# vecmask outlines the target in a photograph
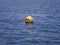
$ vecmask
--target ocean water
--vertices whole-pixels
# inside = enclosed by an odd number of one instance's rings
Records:
[[[0,0],[0,45],[60,45],[60,0]],[[28,16],[29,16],[29,15],[33,17],[34,19],[34,23],[32,24],[26,24],[25,21],[25,17]]]

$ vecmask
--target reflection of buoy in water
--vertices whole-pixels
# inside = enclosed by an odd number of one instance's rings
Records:
[[[29,16],[28,15],[25,19],[25,23],[33,23],[33,17]]]

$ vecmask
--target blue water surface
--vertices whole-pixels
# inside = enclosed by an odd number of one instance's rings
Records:
[[[0,45],[60,45],[60,0],[0,0]],[[29,15],[33,17],[34,19],[34,23],[32,24],[26,24],[24,19],[25,19],[26,16],[30,16]]]

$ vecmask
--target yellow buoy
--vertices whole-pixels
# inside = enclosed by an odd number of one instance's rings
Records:
[[[33,23],[33,17],[29,16],[28,15],[25,19],[25,22],[28,23]]]

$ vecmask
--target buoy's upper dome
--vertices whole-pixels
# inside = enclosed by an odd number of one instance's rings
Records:
[[[25,18],[25,22],[28,23],[32,23],[33,21],[33,17],[32,16],[28,16]]]

